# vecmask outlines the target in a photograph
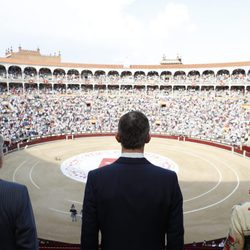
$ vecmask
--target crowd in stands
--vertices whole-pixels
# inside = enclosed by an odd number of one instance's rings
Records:
[[[5,94],[0,92],[0,132],[5,138],[15,142],[41,136],[47,136],[59,134],[71,134],[101,132],[115,132],[117,127],[118,120],[121,115],[130,110],[140,110],[146,114],[150,121],[152,133],[161,133],[171,135],[176,135],[213,140],[231,145],[238,146],[243,144],[247,141],[250,134],[250,109],[244,108],[244,104],[250,103],[250,92],[247,92],[243,95],[241,91],[230,91],[225,90],[217,91],[213,90],[203,91],[175,91],[174,94],[165,90],[154,89],[145,91],[140,89],[120,90],[87,90],[79,92],[77,88],[69,93],[65,94],[65,88],[61,87],[52,93],[46,90],[38,93],[37,89],[30,89],[25,93],[19,92],[17,87],[16,92]]]

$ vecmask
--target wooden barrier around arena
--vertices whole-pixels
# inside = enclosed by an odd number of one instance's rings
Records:
[[[111,136],[115,136],[115,133],[85,133],[83,134],[66,134],[47,136],[40,137],[25,141],[23,141],[9,145],[8,148],[5,153],[11,152],[12,151],[17,150],[30,146],[38,144],[43,143],[59,140],[68,140],[85,137]],[[191,138],[182,136],[171,135],[161,134],[152,134],[152,137],[167,139],[171,139],[175,140],[192,142],[215,147],[226,150],[231,151],[234,153],[241,155],[244,157],[250,158],[250,147],[246,146],[243,146],[241,150],[239,147],[235,147],[214,141],[207,140],[195,138]]]

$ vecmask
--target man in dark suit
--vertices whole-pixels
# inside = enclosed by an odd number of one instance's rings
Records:
[[[163,250],[167,244],[167,250],[183,250],[183,238],[184,234],[183,223],[183,199],[179,186],[177,177],[175,172],[161,168],[150,163],[143,155],[144,149],[144,145],[150,141],[149,124],[147,117],[139,111],[132,111],[122,116],[120,119],[116,136],[117,141],[121,143],[122,149],[121,157],[113,163],[107,166],[89,172],[85,192],[83,208],[83,216],[81,240],[81,250],[98,250],[98,236],[100,230],[101,236],[101,250]]]
[[[3,250],[38,250],[38,245],[36,229],[34,217],[27,188],[23,185],[6,181],[0,179],[0,249]],[[0,168],[2,167],[3,161],[3,138],[0,134]]]

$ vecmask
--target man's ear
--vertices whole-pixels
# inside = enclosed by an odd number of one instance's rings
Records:
[[[148,135],[146,139],[145,143],[149,143],[149,142],[151,139],[151,134],[148,134]]]
[[[118,131],[115,135],[115,137],[118,143],[120,143],[121,142],[120,137],[120,135]]]

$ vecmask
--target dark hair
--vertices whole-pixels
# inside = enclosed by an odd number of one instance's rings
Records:
[[[120,141],[123,147],[127,149],[138,149],[142,148],[147,141],[149,137],[149,122],[147,117],[142,113],[138,111],[131,111],[122,116],[119,121],[118,126],[118,132],[120,137]]]

